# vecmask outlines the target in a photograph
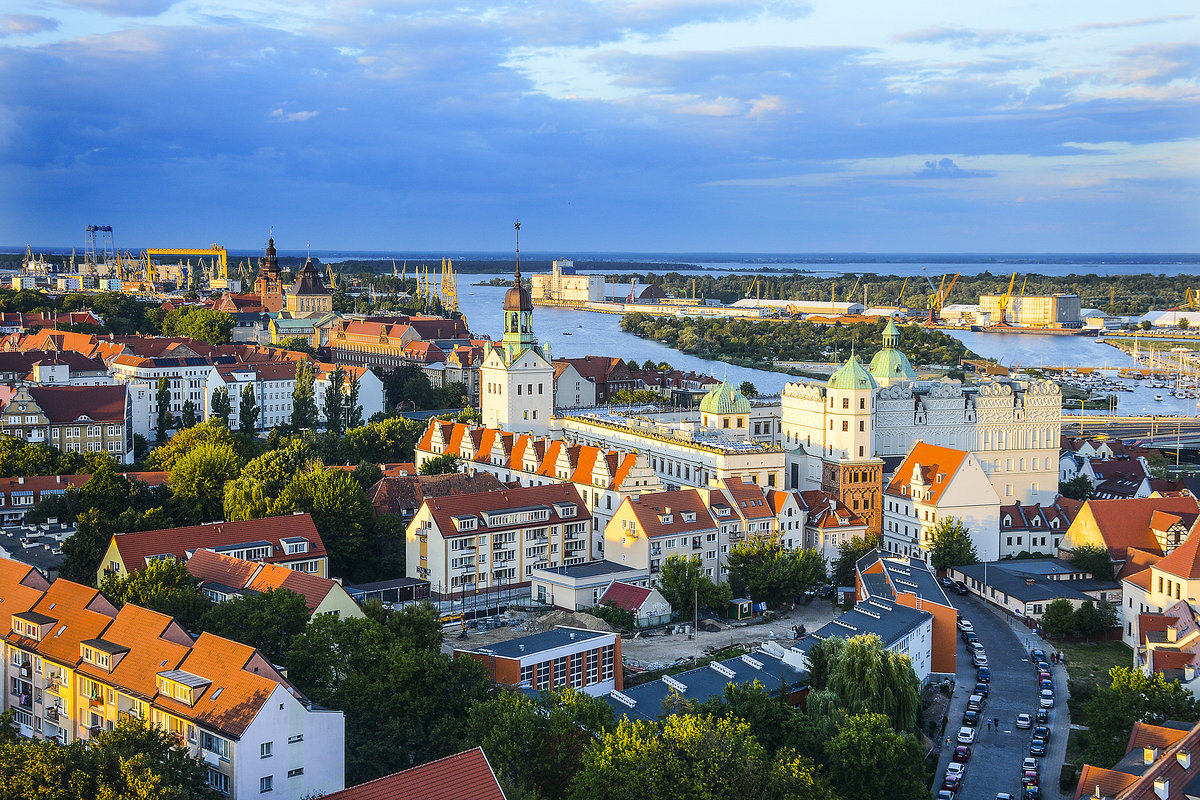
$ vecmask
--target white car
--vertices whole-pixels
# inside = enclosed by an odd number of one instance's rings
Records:
[[[969,620],[963,619],[958,621],[957,625],[959,630],[962,632],[973,631],[973,623]]]
[[[1030,757],[1023,758],[1022,767],[1022,772],[1031,771],[1036,772],[1040,772],[1039,762],[1036,758]]]
[[[965,771],[966,765],[959,762],[951,762],[947,765],[946,774],[949,775],[957,775],[961,776]]]
[[[971,659],[975,667],[985,667],[989,666],[987,655],[981,651],[977,651]]]
[[[1032,718],[1030,714],[1026,713],[1021,713],[1017,715],[1015,723],[1016,728],[1021,729],[1028,729],[1032,727]]]
[[[1055,695],[1052,689],[1042,689],[1040,695],[1039,704],[1041,708],[1053,708],[1055,704]]]
[[[976,735],[976,731],[975,728],[964,726],[960,728],[957,737],[958,743],[970,745],[974,743]]]

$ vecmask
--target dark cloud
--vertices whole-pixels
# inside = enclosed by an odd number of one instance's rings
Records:
[[[51,18],[29,14],[10,14],[0,16],[0,37],[23,35],[56,30],[59,26],[59,21]]]
[[[924,178],[979,178],[994,177],[995,173],[991,171],[981,170],[965,170],[958,166],[952,159],[945,157],[937,160],[925,161],[922,168],[914,173],[915,177]]]

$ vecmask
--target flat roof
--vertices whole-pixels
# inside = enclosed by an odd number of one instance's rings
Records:
[[[548,573],[574,578],[589,578],[609,574],[625,573],[644,570],[636,570],[635,568],[613,562],[600,561],[573,565],[541,568],[534,570],[539,572]]]
[[[517,658],[589,640],[618,635],[612,632],[560,626],[551,630],[513,639],[486,647],[475,648],[466,652],[510,658]]]

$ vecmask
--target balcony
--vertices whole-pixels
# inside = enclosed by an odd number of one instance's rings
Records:
[[[44,691],[47,693],[58,696],[62,696],[62,685],[58,676],[51,676],[47,682]]]
[[[211,766],[219,766],[221,759],[220,755],[216,752],[205,749],[201,749],[201,756],[202,760]]]
[[[45,718],[50,721],[57,723],[60,716],[60,708],[56,706],[50,706],[45,709]]]
[[[19,673],[21,677],[27,679],[31,677],[31,666],[28,662],[20,665]]]
[[[32,709],[32,702],[30,694],[21,694],[16,696],[17,698],[16,707],[28,710]]]

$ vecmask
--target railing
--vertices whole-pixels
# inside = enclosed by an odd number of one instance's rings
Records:
[[[56,706],[50,706],[45,709],[45,718],[53,722],[58,722],[60,709]]]

